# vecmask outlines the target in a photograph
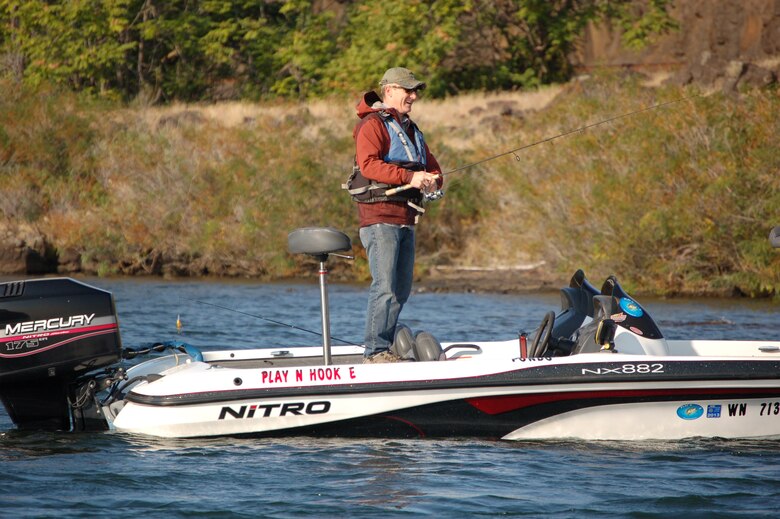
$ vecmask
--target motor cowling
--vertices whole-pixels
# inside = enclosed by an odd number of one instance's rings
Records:
[[[117,362],[120,358],[122,349],[114,301],[111,293],[68,278],[55,278],[12,282],[0,284],[0,398],[13,422],[21,429],[71,430],[74,426],[73,405],[77,398],[77,380],[86,374]]]

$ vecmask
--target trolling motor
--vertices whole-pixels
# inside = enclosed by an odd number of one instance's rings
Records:
[[[319,279],[321,306],[324,365],[332,365],[331,354],[329,312],[327,289],[327,273],[326,262],[330,254],[349,259],[354,259],[353,256],[339,254],[335,252],[344,252],[352,250],[351,240],[346,234],[333,228],[308,227],[296,229],[288,234],[288,252],[295,254],[305,254],[315,257],[319,262]]]

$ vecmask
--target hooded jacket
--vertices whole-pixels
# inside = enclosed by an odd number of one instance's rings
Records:
[[[356,145],[356,162],[363,176],[374,181],[391,185],[407,185],[413,177],[414,172],[383,160],[390,152],[391,139],[384,122],[377,112],[383,111],[392,115],[398,123],[402,123],[401,117],[395,109],[385,107],[376,93],[372,91],[365,94],[357,106],[357,114],[360,120],[356,125],[353,134]],[[381,223],[387,223],[401,225],[413,225],[418,212],[403,201],[386,201],[370,203],[358,203],[360,227]],[[426,172],[441,173],[440,166],[426,145],[424,145]],[[415,142],[412,125],[409,125],[407,133],[411,142]],[[437,182],[442,186],[442,179]]]

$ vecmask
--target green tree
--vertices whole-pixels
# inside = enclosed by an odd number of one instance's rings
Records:
[[[206,98],[252,96],[270,92],[280,68],[276,55],[287,29],[286,5],[300,2],[257,2],[246,0],[75,0],[47,1],[0,0],[0,52],[4,57],[5,72],[32,85],[45,81],[66,85],[74,89],[130,98],[145,90],[152,100],[196,100]]]
[[[131,99],[139,94],[153,102],[178,99],[188,101],[275,96],[304,98],[337,92],[352,92],[375,86],[376,79],[387,67],[403,65],[415,70],[428,81],[429,95],[438,96],[470,89],[504,89],[565,80],[572,74],[568,57],[587,23],[602,20],[614,22],[623,32],[624,40],[633,47],[674,26],[665,9],[671,0],[385,0],[356,0],[347,3],[344,17],[320,3],[301,0],[33,0],[0,0],[0,72],[31,84],[50,82],[105,96]]]
[[[153,98],[195,100],[206,98],[234,98],[269,91],[272,82],[269,78],[274,72],[273,52],[279,44],[281,35],[277,28],[282,2],[257,2],[234,0],[207,0],[199,1],[177,0],[144,0],[137,13],[133,31],[139,45],[136,60],[136,74],[139,89],[147,89],[153,94]]]
[[[328,93],[327,86],[323,81],[325,70],[337,53],[333,12],[327,11],[314,12],[312,2],[305,0],[290,0],[285,2],[279,12],[285,16],[285,26],[281,32],[280,42],[273,55],[277,70],[277,79],[270,88],[273,93],[286,97],[299,97],[304,98],[314,94]]]
[[[131,0],[80,0],[68,2],[49,2],[38,0],[0,0],[0,43],[7,71],[32,84],[38,84],[44,81],[65,84],[76,90],[85,90],[97,93],[107,93],[119,86],[127,78],[125,65],[128,53],[137,45],[124,37],[130,22],[127,9]]]
[[[667,12],[671,0],[650,0],[643,2],[628,0],[474,0],[475,7],[462,21],[467,28],[463,29],[464,37],[455,53],[464,59],[456,60],[448,71],[448,82],[458,89],[504,89],[567,80],[573,72],[568,58],[588,23],[601,21],[614,24],[621,30],[624,44],[636,49],[649,42],[654,35],[673,29],[676,25]]]
[[[350,7],[348,23],[340,36],[339,43],[341,51],[328,66],[323,79],[325,88],[345,92],[374,87],[385,69],[396,66],[404,66],[414,70],[428,81],[428,93],[435,96],[444,94],[447,89],[443,64],[455,48],[462,29],[459,23],[462,14],[467,13],[472,7],[472,1],[440,0],[378,0],[367,2],[355,2]]]

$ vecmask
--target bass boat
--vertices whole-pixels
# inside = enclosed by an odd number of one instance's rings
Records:
[[[179,341],[160,342],[143,349],[122,348],[113,294],[69,278],[29,280],[0,284],[0,397],[17,428],[74,431],[108,430],[159,437],[258,436],[378,437],[382,438],[467,437],[511,440],[579,438],[593,440],[681,439],[691,437],[780,437],[780,341],[669,340],[644,307],[624,291],[615,277],[609,277],[599,290],[578,270],[561,293],[561,310],[545,312],[540,325],[533,333],[502,341],[441,343],[432,334],[399,325],[392,350],[403,362],[364,365],[362,345],[330,345],[326,262],[329,255],[352,250],[348,236],[333,228],[302,228],[289,233],[289,252],[307,254],[319,260],[323,345],[203,351]]]

